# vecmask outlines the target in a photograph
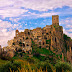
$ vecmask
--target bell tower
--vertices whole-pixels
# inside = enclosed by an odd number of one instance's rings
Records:
[[[52,25],[55,26],[59,26],[59,16],[57,15],[52,15]]]

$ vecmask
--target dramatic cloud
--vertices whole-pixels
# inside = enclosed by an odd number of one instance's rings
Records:
[[[64,29],[63,28],[63,33],[64,33],[70,37],[71,37],[72,40],[72,33],[69,33],[68,30]]]
[[[24,8],[36,10],[41,11],[47,11],[49,9],[53,10],[54,9],[59,7],[60,8],[64,7],[62,6],[67,6],[72,7],[72,3],[71,0],[65,1],[67,0],[16,0],[18,1],[15,0],[15,5],[13,6],[18,7],[24,7]]]
[[[13,30],[14,28],[18,29],[22,28],[22,25],[20,24],[13,24],[9,23],[11,22],[5,21],[0,20],[0,44],[3,46],[7,46],[7,41],[11,39],[13,39],[13,38],[15,35],[15,30]]]
[[[63,30],[65,34],[66,34],[72,38],[72,18],[65,18],[67,19],[62,19],[60,22],[60,26],[61,24],[64,28],[64,30]],[[67,28],[68,28],[68,29],[67,30]]]
[[[27,28],[32,29],[36,27],[41,25],[41,27],[42,27],[47,24],[51,24],[52,23],[48,21],[51,21],[51,16],[54,15],[59,15],[59,16],[64,18],[62,20],[60,17],[60,25],[63,26],[64,30],[64,33],[71,37],[72,37],[72,16],[71,18],[72,14],[71,16],[72,12],[72,0],[67,0],[69,1],[63,0],[0,0],[0,43],[2,46],[6,46],[7,45],[7,41],[11,39],[15,36],[15,30],[18,29],[21,31],[25,31],[23,30]],[[66,17],[69,16],[71,17]]]
[[[68,24],[72,25],[72,18],[65,18],[67,19],[62,19],[60,22],[60,24],[63,24],[68,25]]]
[[[2,45],[2,47],[7,46],[7,44],[8,40],[14,39],[13,38],[15,35],[15,31],[9,31],[8,33],[6,29],[2,29],[0,32],[0,45]]]
[[[2,9],[4,10],[0,10],[0,14],[3,18],[8,17],[16,17],[24,13],[25,12],[29,11],[28,10],[20,9]]]
[[[12,27],[12,24],[10,22],[6,21],[4,21],[0,20],[0,28],[8,28]]]
[[[60,13],[55,12],[57,13],[53,12],[50,12],[52,13],[43,13],[38,16],[39,17],[51,17],[52,15],[56,15]]]
[[[8,17],[14,17],[21,16],[19,15],[26,13],[24,12],[28,12],[28,9],[36,10],[40,11],[44,11],[53,10],[57,8],[62,8],[63,6],[67,6],[72,7],[72,1],[71,3],[72,0],[67,0],[69,1],[63,0],[37,0],[39,1],[35,0],[0,0],[0,14],[3,18]]]

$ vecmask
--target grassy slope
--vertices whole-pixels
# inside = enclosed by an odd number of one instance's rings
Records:
[[[10,62],[8,60],[4,60],[0,59],[0,66],[3,64]]]

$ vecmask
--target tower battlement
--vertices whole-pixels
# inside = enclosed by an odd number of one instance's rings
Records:
[[[55,26],[59,26],[59,16],[57,15],[53,15],[52,18],[52,25]]]

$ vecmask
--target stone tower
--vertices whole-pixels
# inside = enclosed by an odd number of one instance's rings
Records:
[[[59,16],[57,15],[53,15],[52,18],[52,25],[55,26],[59,26]]]
[[[19,31],[17,29],[16,31],[15,34],[16,32],[16,37],[18,37]]]

